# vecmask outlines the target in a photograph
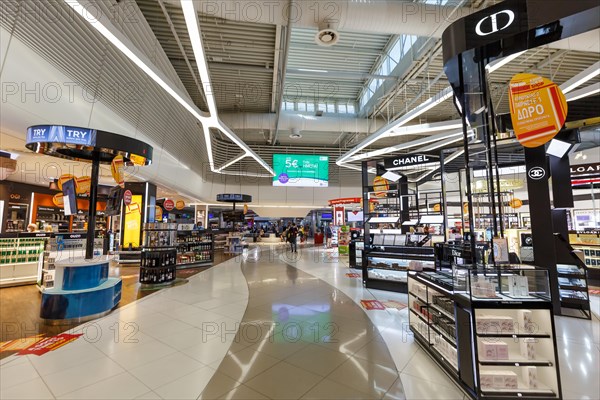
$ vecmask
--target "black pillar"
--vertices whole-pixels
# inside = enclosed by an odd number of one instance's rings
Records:
[[[534,148],[525,148],[525,156],[527,176],[527,184],[531,221],[533,242],[534,264],[539,267],[548,270],[553,309],[555,315],[560,315],[560,299],[556,266],[556,254],[554,242],[554,234],[553,219],[550,199],[549,172],[547,158],[544,145]]]
[[[553,202],[554,208],[574,208],[574,203],[573,193],[570,173],[570,164],[568,156],[561,158],[549,156],[550,168],[552,179]]]
[[[86,254],[85,258],[89,260],[93,258],[95,233],[96,214],[97,202],[97,189],[99,177],[100,155],[99,151],[93,151],[92,158],[92,162],[91,183],[89,200],[87,233],[86,248]]]

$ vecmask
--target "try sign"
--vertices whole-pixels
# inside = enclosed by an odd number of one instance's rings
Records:
[[[163,204],[163,207],[165,210],[170,212],[171,211],[175,208],[175,204],[173,200],[167,199],[166,199]]]

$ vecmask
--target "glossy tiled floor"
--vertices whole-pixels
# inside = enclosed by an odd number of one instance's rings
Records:
[[[0,360],[0,399],[30,398],[113,399],[269,399],[463,399],[463,394],[413,341],[408,331],[408,310],[363,311],[358,304],[362,298],[406,302],[406,295],[363,289],[360,279],[346,278],[347,267],[331,253],[320,249],[303,249],[296,255],[284,252],[281,245],[271,250],[261,245],[243,256],[226,262],[192,277],[187,285],[166,289],[121,308],[106,317],[73,329],[84,334],[79,340],[43,356],[13,356]],[[600,322],[557,317],[556,321],[564,399],[600,399]],[[600,314],[597,296],[593,301],[596,314]]]

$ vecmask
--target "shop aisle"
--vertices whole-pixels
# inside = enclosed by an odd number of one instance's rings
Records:
[[[255,246],[248,253],[191,277],[188,284],[158,292],[121,308],[105,318],[80,326],[72,331],[84,333],[83,338],[42,356],[13,356],[0,360],[0,399],[47,398],[245,399],[464,399],[463,395],[428,356],[414,343],[408,329],[408,309],[362,310],[360,300],[395,301],[400,309],[407,300],[405,295],[364,289],[359,279],[346,276],[351,270],[332,251],[319,248],[303,249],[294,256],[277,245],[273,249]],[[597,375],[600,359],[600,321],[556,318],[564,399],[600,399],[600,391]],[[594,310],[598,315],[599,305],[595,297]]]

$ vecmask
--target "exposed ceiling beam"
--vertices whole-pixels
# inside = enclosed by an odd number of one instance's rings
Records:
[[[393,76],[372,74],[366,73],[342,71],[337,71],[313,69],[307,69],[291,68],[287,70],[287,73],[291,75],[310,76],[316,76],[333,79],[340,79],[363,80],[371,79],[392,80],[397,81],[398,77]]]

